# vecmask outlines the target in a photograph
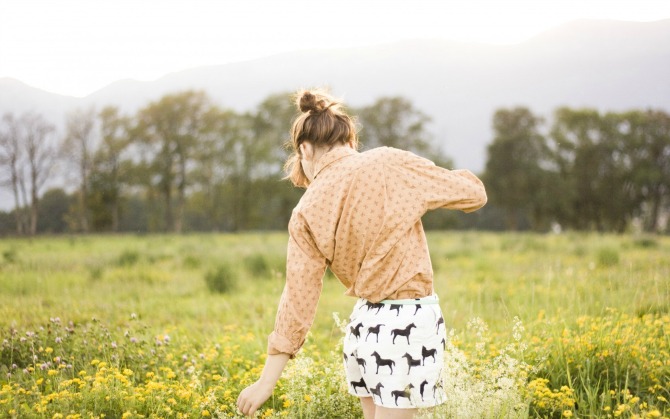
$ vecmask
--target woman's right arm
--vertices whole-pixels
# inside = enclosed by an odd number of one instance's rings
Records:
[[[243,390],[240,394],[237,401],[237,407],[240,412],[247,416],[252,416],[265,401],[271,396],[276,385],[290,357],[289,354],[280,353],[275,355],[268,355],[263,371],[259,380],[254,383]]]

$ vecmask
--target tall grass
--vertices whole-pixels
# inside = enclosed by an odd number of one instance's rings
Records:
[[[21,417],[77,417],[122,417],[186,417],[234,415],[234,400],[239,390],[259,374],[283,283],[287,235],[278,234],[49,237],[29,240],[5,239],[0,243],[0,386],[0,416]],[[430,233],[428,237],[435,274],[435,284],[447,325],[453,332],[450,347],[452,402],[443,406],[439,417],[599,417],[668,416],[670,364],[670,238],[567,233],[556,235],[463,233]],[[333,311],[346,317],[355,301],[342,295],[344,288],[327,275],[317,317],[302,355],[262,411],[264,416],[319,417],[354,417],[360,413],[355,399],[342,394],[339,355],[335,352],[342,334],[331,318]],[[211,291],[205,278],[225,265],[237,286],[223,294]],[[467,399],[468,391],[491,396]]]

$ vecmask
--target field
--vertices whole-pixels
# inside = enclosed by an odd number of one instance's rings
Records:
[[[225,235],[85,236],[0,240],[0,417],[53,418],[179,418],[236,416],[235,401],[240,390],[258,376],[282,287],[286,237],[285,233]],[[551,235],[435,232],[428,234],[437,290],[450,336],[445,360],[448,403],[424,416],[444,418],[670,417],[670,237],[580,234]],[[300,356],[291,362],[274,395],[261,409],[259,417],[354,418],[360,415],[358,401],[346,393],[338,349],[342,335],[335,318],[346,318],[354,302],[332,275],[327,275],[315,323]]]

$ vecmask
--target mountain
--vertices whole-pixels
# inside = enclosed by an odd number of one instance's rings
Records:
[[[383,95],[402,95],[407,97],[421,110],[432,117],[431,131],[457,165],[478,171],[484,168],[486,145],[492,140],[491,119],[496,108],[523,105],[548,118],[557,106],[594,107],[603,110],[621,110],[633,108],[670,108],[670,20],[643,23],[585,20],[568,23],[543,33],[523,43],[512,45],[488,45],[437,40],[416,40],[359,48],[297,51],[244,62],[196,68],[170,74],[150,83],[128,80],[118,81],[81,99],[53,94],[32,88],[12,79],[0,79],[0,113],[35,110],[61,126],[66,112],[76,107],[115,105],[130,113],[165,94],[186,89],[203,89],[220,105],[238,110],[251,109],[270,94],[318,85],[329,85],[353,107],[365,105]]]

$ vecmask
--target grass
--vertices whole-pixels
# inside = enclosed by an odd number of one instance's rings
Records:
[[[258,376],[284,278],[286,235],[281,233],[231,235],[87,236],[4,239],[0,244],[0,336],[3,346],[0,355],[0,414],[11,417],[181,417],[234,416],[234,401],[240,389]],[[670,339],[670,237],[565,233],[554,235],[433,232],[428,235],[438,292],[447,326],[453,330],[450,352],[453,393],[460,397],[444,407],[440,417],[661,417],[670,415]],[[336,349],[342,336],[331,314],[346,318],[354,303],[334,277],[327,275],[317,315],[306,346],[261,414],[267,417],[357,417],[357,401],[345,394]],[[225,280],[225,293],[209,291],[206,279],[217,273]],[[472,394],[490,394],[490,398],[468,398]]]

